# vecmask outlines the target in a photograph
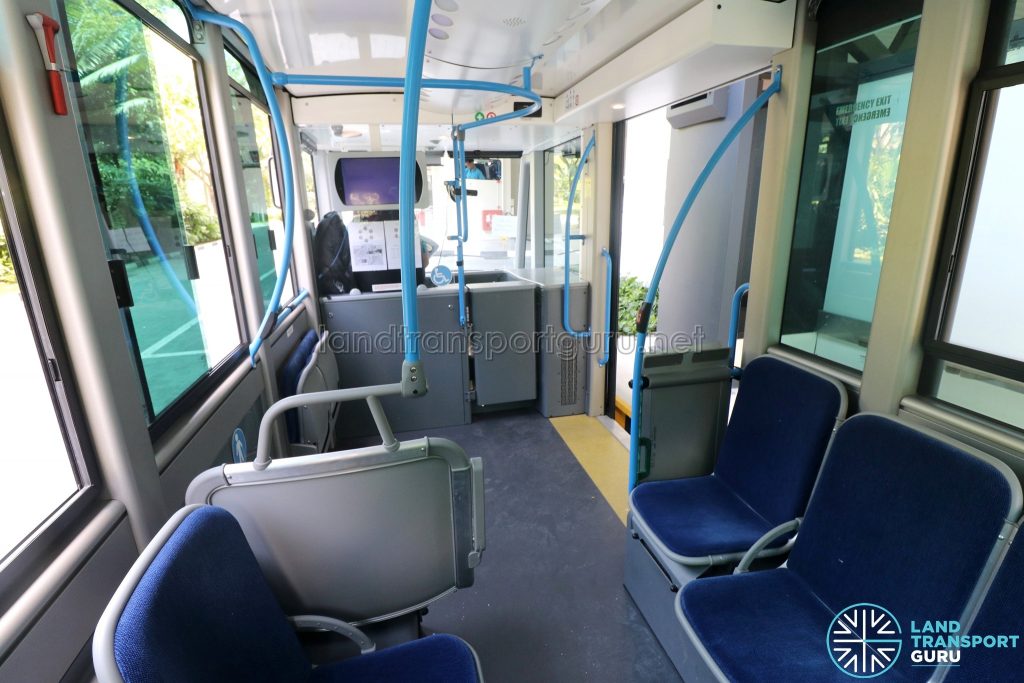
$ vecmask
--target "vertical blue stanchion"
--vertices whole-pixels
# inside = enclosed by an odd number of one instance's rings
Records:
[[[402,304],[404,324],[405,357],[402,369],[402,394],[407,397],[425,395],[428,381],[422,371],[419,349],[419,330],[415,270],[415,199],[416,149],[424,58],[431,5],[431,0],[415,0],[407,49],[407,62],[404,82],[399,194]]]
[[[463,207],[467,202],[466,191],[467,191],[464,165],[461,161],[464,151],[464,132],[457,126],[453,131],[453,160],[455,168],[455,179],[454,183],[456,208],[456,222],[457,232],[454,238],[456,242],[456,264],[458,276],[458,298],[460,327],[465,327],[466,323],[465,273],[464,264],[464,249],[465,235],[469,232],[464,223]]]
[[[645,299],[641,307],[638,319],[632,386],[630,445],[628,484],[630,491],[636,486],[639,468],[639,458],[643,379],[643,364],[648,323],[663,272],[682,226],[697,197],[714,169],[739,134],[773,95],[779,91],[781,85],[782,69],[777,67],[771,84],[738,119],[711,156],[687,195],[672,225],[660,255]]]
[[[571,183],[568,201],[568,206],[565,221],[564,248],[564,278],[563,301],[563,327],[565,332],[573,338],[587,338],[592,335],[589,329],[578,331],[573,328],[570,318],[570,246],[573,239],[583,239],[582,235],[571,235],[571,218],[577,187],[587,160],[596,142],[596,133],[593,132],[581,156]]]

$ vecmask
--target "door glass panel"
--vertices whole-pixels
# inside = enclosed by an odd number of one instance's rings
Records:
[[[898,172],[920,22],[917,17],[819,51],[816,55],[804,155],[782,325],[783,343],[856,369],[863,369]]]
[[[125,261],[134,306],[125,313],[136,354],[151,420],[239,346],[240,336],[214,193],[204,123],[199,104],[196,63],[111,0],[68,0],[66,6],[79,83],[84,140],[93,169],[98,203],[107,225],[106,239],[112,255]]]
[[[544,152],[545,174],[545,197],[548,207],[545,229],[545,267],[563,267],[565,250],[565,226],[569,195],[572,181],[579,163],[581,152],[581,140],[574,139],[548,150]],[[580,234],[581,210],[585,183],[585,179],[581,177],[571,209],[570,234]],[[583,241],[573,240],[569,244],[570,258],[570,271],[578,274],[580,270],[580,255]]]

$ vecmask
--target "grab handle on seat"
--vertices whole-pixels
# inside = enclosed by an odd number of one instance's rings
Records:
[[[797,531],[803,518],[796,518],[796,519],[786,522],[775,527],[767,532],[747,551],[732,574],[741,574],[749,572],[749,568],[753,562],[768,545],[783,536]]]
[[[376,648],[374,641],[358,628],[344,621],[329,617],[313,615],[300,615],[287,618],[295,631],[308,631],[315,630],[330,631],[346,637],[358,646],[361,654],[368,654],[374,652]]]
[[[379,397],[402,395],[402,383],[381,385],[299,394],[281,399],[270,406],[261,420],[257,446],[257,454],[254,464],[255,470],[265,470],[272,460],[269,451],[271,444],[270,435],[274,420],[291,409],[316,404],[330,404],[361,400],[366,400],[385,449],[392,452],[398,449],[399,444],[392,431],[379,401]]]

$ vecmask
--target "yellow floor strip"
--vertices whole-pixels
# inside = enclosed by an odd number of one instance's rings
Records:
[[[590,477],[601,493],[620,519],[625,525],[628,508],[627,486],[628,470],[628,452],[612,434],[595,418],[583,415],[551,418],[551,423]]]

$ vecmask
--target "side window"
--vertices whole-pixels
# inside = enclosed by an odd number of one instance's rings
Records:
[[[1024,285],[1017,256],[1024,251],[1024,232],[1021,221],[1019,168],[1024,152],[1024,71],[1010,63],[1024,59],[1023,2],[1017,2],[1015,12],[1007,12],[1009,43],[992,53],[999,63],[984,66],[975,81],[961,151],[962,162],[950,212],[946,242],[939,263],[945,267],[936,282],[926,348],[928,359],[922,379],[922,393],[1013,426],[1024,429],[1024,323],[1015,306],[1024,296]]]
[[[270,121],[268,113],[244,94],[233,88],[231,99],[236,133],[238,140],[247,202],[249,207],[251,227],[256,250],[260,284],[265,306],[269,303],[276,283],[276,274],[281,262],[284,233],[283,212],[275,203],[272,178],[276,170],[273,156],[273,146]],[[294,294],[294,289],[289,278],[285,283],[281,301],[285,304]]]
[[[313,212],[312,224],[316,225],[319,222],[321,213],[319,208],[315,182],[314,159],[310,151],[303,149],[301,154],[307,202],[308,209]]]
[[[184,394],[228,358],[240,352],[241,337],[215,195],[204,120],[199,103],[197,57],[184,42],[174,44],[111,0],[66,0],[66,9],[79,86],[79,105],[83,119],[83,137],[93,169],[98,204],[107,226],[106,238],[112,257],[122,259],[134,302],[125,312],[151,424]],[[151,0],[148,5],[167,4]]]
[[[62,390],[46,367],[53,361],[44,354],[45,334],[33,310],[33,292],[24,262],[16,269],[18,261],[17,242],[4,213],[0,211],[0,314],[5,324],[0,340],[0,353],[5,360],[0,366],[0,481],[0,570],[20,544],[88,483],[80,475],[71,458],[77,445],[65,422],[66,410],[61,404]]]
[[[863,370],[897,177],[921,19],[912,18],[821,49],[816,53],[801,176],[782,321],[782,343],[858,370]]]

